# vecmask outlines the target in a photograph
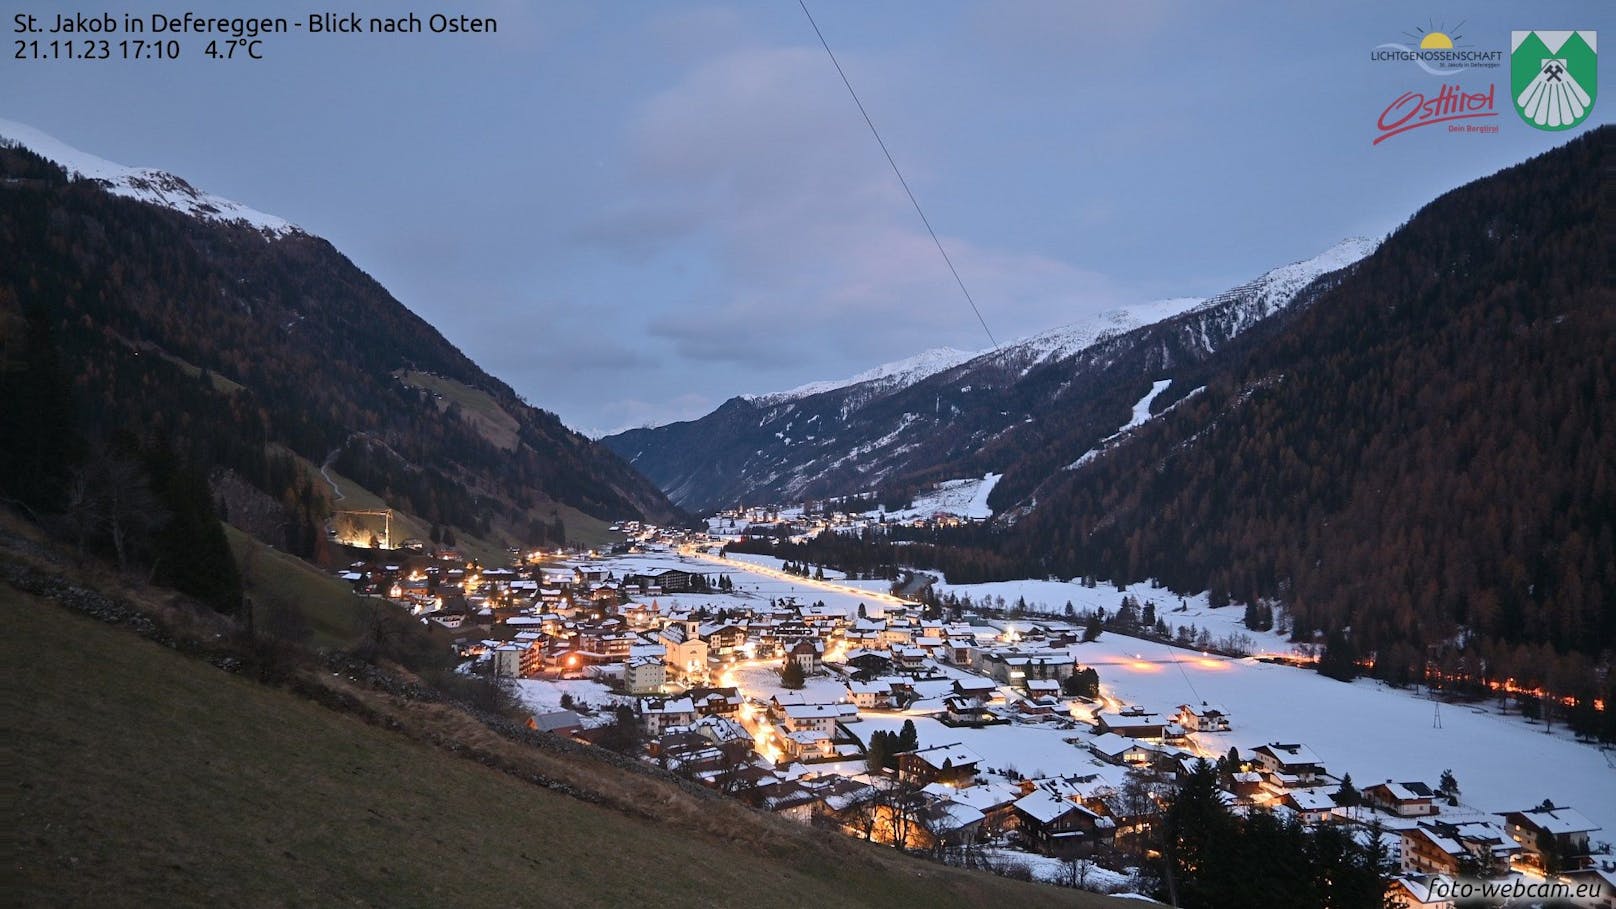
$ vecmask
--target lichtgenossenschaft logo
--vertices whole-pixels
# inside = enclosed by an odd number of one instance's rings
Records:
[[[1528,124],[1538,129],[1553,131],[1570,129],[1583,122],[1592,110],[1596,97],[1597,35],[1592,30],[1512,31],[1510,66],[1512,98],[1517,111]]]
[[[1403,32],[1409,43],[1395,42],[1380,44],[1371,51],[1371,62],[1413,62],[1430,74],[1440,76],[1454,75],[1468,69],[1496,68],[1502,64],[1503,52],[1498,50],[1480,50],[1465,42],[1461,24],[1451,29],[1432,23]]]

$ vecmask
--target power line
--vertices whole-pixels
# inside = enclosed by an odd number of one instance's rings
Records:
[[[1000,346],[986,322],[935,231],[851,83],[806,5],[805,0],[799,0],[799,4],[877,142],[963,294],[995,350]]]

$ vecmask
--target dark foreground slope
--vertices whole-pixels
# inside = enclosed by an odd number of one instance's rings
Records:
[[[247,679],[0,583],[0,609],[8,622],[31,629],[0,642],[8,677],[4,692],[8,775],[12,792],[7,877],[18,905],[742,906],[1114,906],[1118,900],[938,866],[756,813],[721,797],[694,792],[649,770],[632,772],[563,742],[544,750],[499,737],[442,706],[403,703],[325,673],[326,703],[344,703],[345,713]]]

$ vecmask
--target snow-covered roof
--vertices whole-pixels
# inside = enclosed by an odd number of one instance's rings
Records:
[[[978,763],[982,758],[958,742],[945,745],[936,745],[910,753],[913,757],[923,760],[932,767],[942,768],[946,762],[955,767]]]
[[[1323,765],[1322,761],[1308,745],[1297,743],[1279,743],[1275,742],[1258,746],[1252,751],[1270,755],[1278,761],[1282,766],[1315,765]]]
[[[1076,802],[1052,794],[1042,789],[1036,790],[1013,803],[1017,809],[1043,823],[1049,823],[1073,811],[1081,812],[1097,819],[1099,815]]]
[[[1602,829],[1574,808],[1559,807],[1557,808],[1535,808],[1517,812],[1535,826],[1552,834],[1559,835],[1593,831]]]

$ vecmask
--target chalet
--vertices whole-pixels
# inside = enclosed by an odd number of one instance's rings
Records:
[[[890,675],[894,669],[893,661],[888,654],[867,650],[848,652],[842,663],[857,675],[868,678]]]
[[[1148,763],[1154,755],[1153,750],[1141,744],[1138,740],[1113,733],[1108,733],[1098,736],[1088,744],[1089,750],[1102,760],[1112,764],[1121,765],[1125,764],[1140,765]]]
[[[689,690],[686,694],[693,702],[698,713],[702,716],[734,716],[739,710],[744,698],[736,687],[711,688],[697,687]]]
[[[745,627],[734,623],[725,622],[701,625],[698,632],[700,637],[708,643],[709,653],[726,656],[740,650],[747,641],[747,631]]]
[[[659,735],[667,728],[688,726],[696,720],[698,716],[694,705],[689,698],[668,699],[646,699],[640,703],[641,722],[647,734],[653,736]]]
[[[815,809],[820,799],[819,793],[797,781],[781,781],[756,789],[753,794],[758,806],[762,809],[805,825],[811,823]]]
[[[629,660],[625,667],[624,676],[625,686],[630,693],[637,694],[654,693],[661,690],[667,679],[665,666],[661,658],[649,657],[638,657]]]
[[[1014,803],[1025,794],[1021,787],[1006,780],[989,777],[986,781],[961,789],[952,788],[940,783],[932,783],[924,787],[926,792],[938,798],[948,799],[974,808],[984,814],[983,828],[994,830],[1008,829],[1014,822]]]
[[[1013,803],[1013,809],[1025,843],[1041,854],[1068,858],[1092,854],[1097,847],[1114,839],[1115,825],[1112,820],[1070,799],[1062,798],[1042,789],[1037,789]]]
[[[1187,730],[1198,732],[1226,732],[1230,730],[1228,713],[1221,706],[1210,705],[1203,701],[1199,706],[1185,704],[1179,706],[1177,713],[1173,716],[1173,720]]]
[[[898,754],[898,770],[900,779],[922,785],[937,782],[957,788],[969,787],[974,782],[980,757],[959,743],[946,744]]]
[[[716,745],[722,745],[739,742],[751,743],[753,736],[736,720],[724,716],[710,715],[698,719],[690,725],[690,731],[710,740]]]
[[[1098,711],[1094,714],[1096,729],[1101,735],[1110,733],[1132,738],[1143,739],[1164,738],[1169,723],[1158,715],[1139,707],[1129,707],[1119,712]]]
[[[844,716],[844,706],[852,710],[856,715],[856,708],[851,705],[801,705],[785,705],[780,711],[783,715],[782,722],[788,732],[813,731],[828,736],[833,736],[836,722]]]
[[[861,708],[886,708],[892,705],[892,687],[890,683],[881,681],[863,681],[853,680],[846,683],[846,697],[849,702]]]
[[[1287,788],[1312,786],[1318,784],[1326,774],[1322,763],[1307,745],[1296,743],[1269,743],[1253,748],[1253,756],[1259,770],[1271,778],[1276,784]]]
[[[1439,810],[1435,803],[1435,794],[1426,783],[1414,781],[1401,783],[1388,780],[1366,787],[1362,793],[1364,801],[1371,806],[1400,817],[1416,817],[1436,814]]]
[[[1061,693],[1061,684],[1053,679],[1032,679],[1027,681],[1025,687],[1029,695],[1034,698],[1058,698]]]
[[[922,648],[910,646],[893,646],[891,650],[894,663],[900,670],[911,672],[922,669],[928,657],[927,652]]]
[[[1469,872],[1486,877],[1503,875],[1509,872],[1512,860],[1522,853],[1522,847],[1511,839],[1500,822],[1475,817],[1451,822],[1435,819],[1418,820],[1416,827],[1403,830],[1403,871],[1432,871],[1445,867],[1450,869],[1440,873],[1455,874]],[[1423,832],[1424,836],[1415,836],[1417,830]]]
[[[1406,874],[1390,880],[1386,893],[1386,905],[1400,909],[1454,909],[1454,900],[1436,894],[1432,888],[1438,879],[1432,875],[1418,874]]]
[[[916,816],[917,823],[913,826],[911,848],[931,849],[940,845],[957,846],[975,842],[985,819],[985,813],[977,808],[953,798],[934,799],[920,809]]]
[[[528,722],[529,728],[537,731],[548,732],[560,735],[572,736],[582,731],[583,727],[583,720],[578,714],[570,710],[560,710],[552,712],[532,715]]]
[[[809,761],[835,758],[837,754],[835,744],[832,724],[832,732],[819,728],[805,728],[799,731],[786,732],[776,737],[781,743],[782,750],[788,759],[798,761]]]
[[[956,678],[953,683],[954,692],[963,697],[979,699],[984,702],[993,698],[998,691],[992,680],[978,677]]]
[[[1522,858],[1528,863],[1543,869],[1570,870],[1592,865],[1589,846],[1589,834],[1600,829],[1579,812],[1570,807],[1554,807],[1550,802],[1536,808],[1501,813],[1504,818],[1506,833],[1523,848]]]
[[[1008,722],[981,705],[977,699],[954,695],[943,699],[944,711],[940,719],[947,725],[956,726],[980,726]]]
[[[1337,804],[1331,791],[1326,788],[1298,788],[1286,790],[1281,803],[1286,807],[1296,812],[1300,820],[1305,824],[1319,824],[1329,819]]]

